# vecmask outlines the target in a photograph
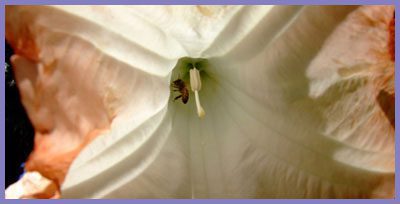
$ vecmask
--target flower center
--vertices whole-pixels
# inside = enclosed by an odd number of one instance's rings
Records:
[[[190,89],[195,95],[195,100],[197,112],[198,116],[201,118],[205,116],[205,112],[202,106],[201,107],[199,92],[202,86],[201,79],[201,72],[205,69],[208,64],[207,59],[199,58],[193,58],[186,57],[179,59],[177,64],[174,69],[173,76],[173,82],[171,83],[171,87],[173,92],[179,92],[179,95],[174,98],[174,102],[176,100],[181,99],[185,105],[189,99],[189,89],[187,85],[190,84]]]

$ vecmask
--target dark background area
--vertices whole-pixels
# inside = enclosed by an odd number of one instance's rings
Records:
[[[6,41],[5,54],[6,65],[5,72],[5,143],[5,155],[6,159],[5,164],[5,186],[6,188],[11,184],[17,181],[19,177],[23,172],[23,165],[33,148],[33,142],[34,132],[33,128],[21,103],[18,90],[14,79],[13,72],[10,61],[10,58],[14,52]]]

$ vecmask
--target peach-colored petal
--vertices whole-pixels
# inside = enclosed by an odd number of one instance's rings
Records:
[[[27,111],[35,129],[35,140],[34,149],[26,164],[26,169],[30,171],[38,171],[43,175],[61,185],[72,161],[86,145],[99,135],[107,132],[115,118],[119,121],[127,122],[134,126],[157,112],[157,107],[164,103],[168,98],[168,80],[165,74],[146,72],[142,71],[138,67],[167,70],[173,68],[173,59],[168,59],[156,54],[149,54],[146,58],[158,60],[164,63],[143,65],[136,53],[144,49],[139,46],[130,47],[128,43],[135,44],[131,39],[127,40],[114,32],[105,33],[99,32],[96,24],[69,14],[71,18],[59,17],[63,10],[51,8],[46,6],[7,6],[6,11],[6,38],[13,48],[16,54],[11,58],[23,105]],[[119,43],[114,40],[114,44],[120,44],[120,50],[110,46],[108,51],[101,50],[98,45],[108,46],[104,42],[110,40],[113,35],[119,37]],[[86,34],[92,26],[93,34],[88,39]],[[153,90],[154,85],[163,94],[153,95],[158,92]],[[120,116],[129,116],[130,120],[124,119]],[[128,46],[131,52],[125,51]],[[127,106],[131,107],[126,109],[121,108]],[[165,100],[158,100],[159,96]],[[83,27],[80,23],[88,25]],[[158,88],[162,85],[166,87]]]

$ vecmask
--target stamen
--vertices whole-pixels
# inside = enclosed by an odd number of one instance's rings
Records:
[[[201,105],[198,92],[199,91],[201,90],[201,80],[199,71],[194,67],[193,69],[190,69],[190,82],[192,91],[195,93],[195,99],[198,116],[201,118],[205,116],[205,112]]]

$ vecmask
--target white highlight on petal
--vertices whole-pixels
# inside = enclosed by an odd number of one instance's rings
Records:
[[[57,187],[55,183],[36,171],[27,172],[23,175],[21,179],[16,182],[8,187],[5,191],[5,199],[14,199],[45,198],[50,198],[54,196],[58,197]]]
[[[195,93],[195,97],[197,112],[199,117],[201,118],[205,116],[205,112],[201,105],[198,93],[201,89],[201,80],[199,71],[195,68],[194,68],[190,70],[190,82],[192,91]]]

